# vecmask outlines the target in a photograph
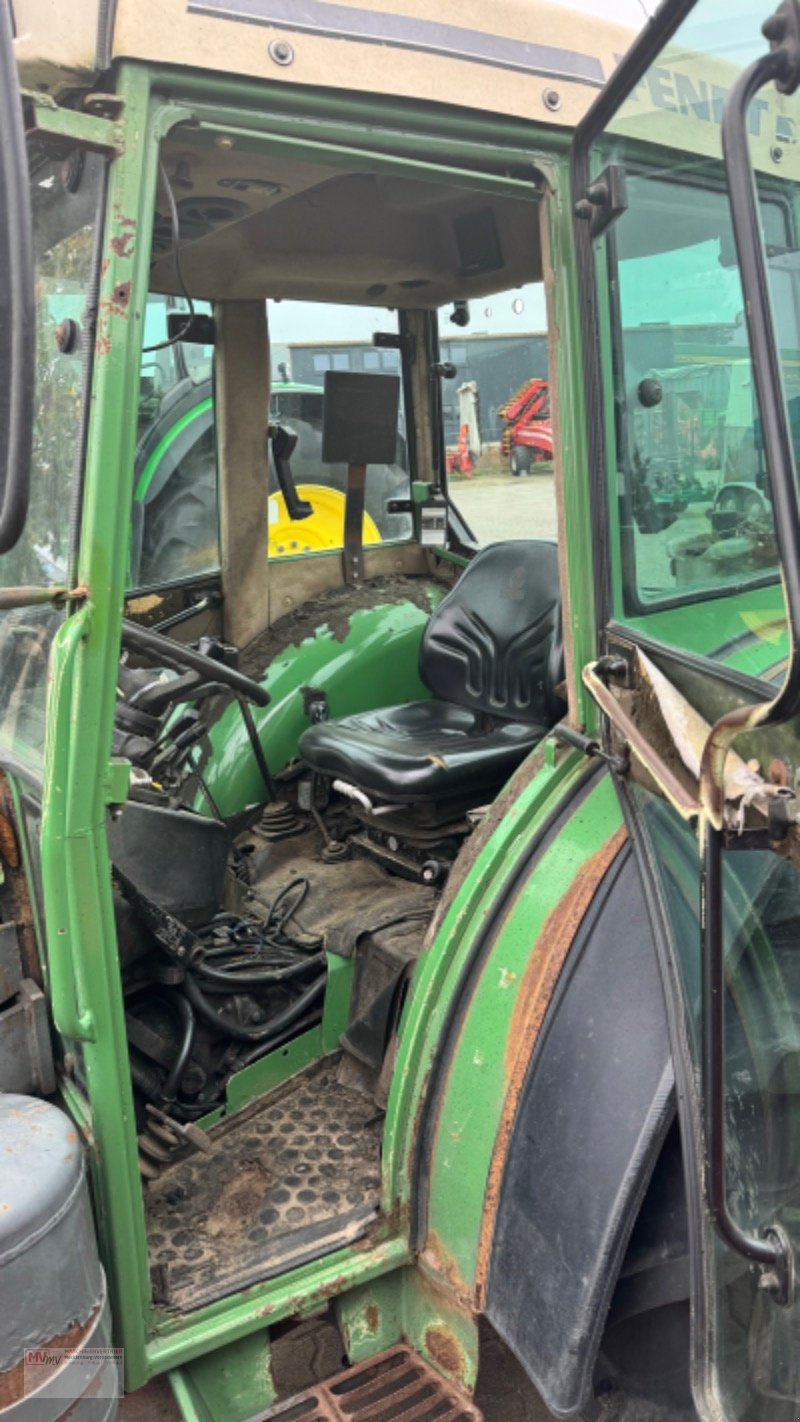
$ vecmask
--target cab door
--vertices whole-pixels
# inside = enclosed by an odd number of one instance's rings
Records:
[[[786,5],[773,20],[755,4],[702,0],[664,5],[578,130],[573,156],[575,234],[581,268],[595,524],[604,531],[596,587],[605,657],[583,671],[611,750],[628,758],[619,786],[659,941],[676,1071],[692,1251],[692,1383],[695,1406],[703,1418],[791,1422],[800,1403],[800,1330],[796,1270],[800,1223],[800,683],[797,654],[800,590],[797,454],[800,444],[800,113],[797,10]]]

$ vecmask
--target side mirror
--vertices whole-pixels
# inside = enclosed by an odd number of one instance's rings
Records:
[[[13,48],[10,5],[0,4],[0,171],[0,401],[0,554],[8,552],[16,545],[24,529],[29,503],[35,369],[35,313],[33,245],[22,107]]]

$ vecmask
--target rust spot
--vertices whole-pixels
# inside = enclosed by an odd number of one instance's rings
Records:
[[[366,1323],[367,1331],[373,1335],[379,1333],[380,1323],[380,1313],[376,1303],[372,1302],[367,1305],[366,1312]]]
[[[768,769],[768,780],[774,785],[786,787],[789,783],[789,767],[785,761],[776,757],[770,761]]]
[[[72,1130],[66,1134],[66,1139],[71,1142],[77,1141],[78,1137],[76,1131]]]
[[[463,1352],[457,1339],[453,1333],[442,1325],[427,1327],[424,1336],[425,1348],[433,1363],[446,1374],[457,1377],[462,1376],[464,1365]]]
[[[443,1285],[458,1300],[470,1305],[470,1290],[461,1275],[454,1259],[435,1231],[429,1231],[425,1243],[425,1247],[419,1261],[434,1275],[439,1287]]]
[[[96,345],[96,351],[98,356],[107,356],[111,350],[111,342],[110,338],[106,333],[98,334]]]
[[[95,1310],[84,1324],[75,1322],[66,1331],[35,1345],[44,1352],[79,1348],[90,1333],[97,1316],[97,1310]],[[25,1358],[23,1357],[16,1365],[0,1373],[0,1413],[24,1396],[24,1388]],[[41,1379],[47,1378],[48,1374],[43,1367]]]
[[[477,1257],[476,1286],[478,1307],[483,1299],[500,1190],[519,1099],[532,1052],[561,971],[577,932],[603,878],[627,840],[627,829],[621,825],[614,835],[581,866],[568,892],[546,918],[521,978],[507,1038],[505,1059],[506,1093],[485,1192],[483,1219]]]
[[[117,236],[111,238],[110,245],[114,253],[120,258],[128,258],[132,256],[134,248],[134,234],[129,230]]]
[[[13,798],[5,776],[0,773],[0,815],[12,830],[17,859],[16,864],[5,858],[5,851],[0,849],[9,870],[2,892],[2,918],[16,922],[19,947],[25,976],[42,986],[42,976],[33,924],[33,919],[27,879],[22,862],[19,846],[19,841],[14,821],[15,813]]]
[[[116,284],[110,296],[100,301],[99,305],[101,322],[108,316],[128,317],[127,309],[131,292],[131,282],[125,282]]]
[[[18,869],[20,862],[19,846],[13,824],[4,815],[0,813],[0,856],[11,869]]]

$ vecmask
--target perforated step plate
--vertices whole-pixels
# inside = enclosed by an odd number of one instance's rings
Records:
[[[482,1413],[468,1397],[433,1370],[409,1347],[401,1345],[360,1364],[355,1365],[307,1391],[293,1396],[253,1418],[251,1422],[316,1422],[483,1422]]]
[[[192,1155],[169,1167],[148,1190],[146,1200],[151,1268],[158,1303],[187,1311],[345,1245],[362,1236],[377,1219],[380,1187],[380,1148],[383,1120],[371,1098],[342,1084],[338,1078],[339,1056],[333,1055],[299,1073],[268,1096],[213,1128],[209,1134],[214,1153]]]

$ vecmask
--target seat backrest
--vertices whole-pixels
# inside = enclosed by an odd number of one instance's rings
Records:
[[[488,546],[476,556],[430,618],[421,643],[419,668],[422,679],[435,697],[503,719],[553,726],[564,711],[564,703],[555,691],[564,674],[557,544],[542,540],[510,540]]]

